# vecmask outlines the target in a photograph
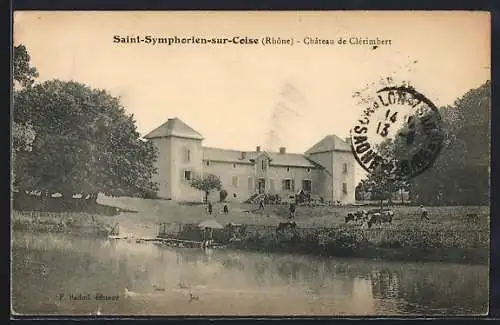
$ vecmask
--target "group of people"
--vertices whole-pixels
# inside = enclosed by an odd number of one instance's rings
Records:
[[[207,205],[207,211],[211,216],[214,211],[213,210],[213,206],[211,202],[209,201]],[[226,214],[230,213],[229,212],[229,207],[227,203],[224,203],[223,209],[223,213]]]
[[[292,201],[289,205],[289,213],[288,217],[289,219],[293,219],[295,218],[296,210],[296,203]],[[420,205],[420,219],[429,221],[430,220],[428,212],[423,205]],[[259,206],[258,210],[262,212],[263,213],[265,209],[264,199],[259,200]],[[211,216],[213,212],[213,206],[211,202],[208,202],[207,209],[208,212]],[[223,207],[223,211],[224,215],[229,213],[229,207],[227,203],[224,203]]]

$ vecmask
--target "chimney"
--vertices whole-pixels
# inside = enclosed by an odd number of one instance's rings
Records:
[[[285,154],[286,152],[286,148],[284,147],[280,147],[279,150],[280,155],[281,154]]]
[[[245,159],[246,157],[246,152],[241,152],[241,159]]]
[[[261,147],[259,146],[256,147],[256,152],[260,152]]]

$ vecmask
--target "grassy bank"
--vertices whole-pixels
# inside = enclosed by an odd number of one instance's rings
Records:
[[[233,234],[229,229],[214,230],[213,237],[216,242],[223,243],[230,242],[229,246],[236,249],[271,252],[295,253],[342,257],[373,258],[412,261],[434,261],[476,264],[488,264],[489,258],[489,230],[484,228],[471,231],[466,225],[462,228],[451,229],[432,227],[424,224],[416,225],[405,225],[388,228],[370,229],[362,229],[348,225],[340,225],[335,227],[299,228],[282,232],[276,234],[275,227],[254,225],[246,225],[237,231],[237,241],[229,241]],[[198,241],[203,239],[202,234],[196,224],[183,225],[181,232],[177,235],[181,238]]]
[[[46,232],[55,233],[70,233],[78,235],[82,235],[100,237],[106,237],[110,235],[119,233],[119,226],[104,221],[102,216],[97,216],[93,214],[77,212],[60,212],[20,211],[13,210],[12,215],[12,230],[17,231]]]
[[[278,205],[266,205],[263,213],[258,212],[252,213],[259,206],[245,203],[229,203],[229,215],[222,214],[223,203],[214,203],[214,214],[210,216],[206,210],[206,206],[198,204],[183,204],[167,200],[144,199],[124,197],[108,197],[100,195],[97,203],[125,209],[137,211],[136,214],[123,213],[135,221],[142,224],[163,222],[194,223],[213,218],[224,225],[229,222],[246,224],[265,225],[276,225],[289,215],[288,206]],[[445,206],[441,207],[426,207],[432,221],[428,222],[434,226],[451,228],[460,227],[467,222],[467,214],[478,214],[480,226],[489,226],[489,220],[490,210],[488,206]],[[297,206],[295,221],[302,227],[329,227],[344,224],[347,213],[360,209],[360,207],[348,206],[336,207],[325,206],[313,207]],[[421,217],[419,207],[409,206],[397,206],[391,209],[395,212],[393,221],[394,225],[417,223]]]
[[[327,256],[387,259],[413,261],[435,261],[478,264],[487,264],[489,257],[489,246],[487,233],[473,233],[469,232],[469,236],[463,237],[463,232],[456,231],[452,232],[444,232],[430,229],[414,231],[401,229],[388,231],[341,229],[311,229],[304,231],[297,231],[296,233],[278,234],[268,231],[264,231],[248,234],[239,241],[234,242],[231,246],[235,248],[261,251],[284,252],[292,252]]]
[[[297,224],[296,232],[288,231],[276,236],[275,228],[288,213],[287,206],[266,206],[264,213],[254,213],[256,205],[231,203],[229,214],[221,214],[222,207],[220,203],[214,204],[214,215],[209,215],[203,205],[180,204],[173,201],[118,197],[114,198],[99,196],[97,203],[107,215],[90,212],[38,212],[40,223],[33,225],[32,212],[14,212],[13,225],[15,230],[23,230],[105,234],[114,224],[119,223],[120,233],[148,237],[157,235],[159,223],[171,223],[173,231],[178,231],[178,224],[186,225],[180,237],[198,241],[202,237],[196,224],[207,219],[214,219],[223,225],[230,222],[246,225],[246,229],[237,236],[242,240],[231,245],[235,248],[253,250],[298,253],[421,261],[428,260],[484,264],[488,262],[489,248],[489,206],[479,206],[427,207],[431,220],[421,223],[417,207],[402,206],[393,208],[394,213],[393,225],[385,225],[368,230],[355,225],[345,224],[345,217],[348,212],[356,211],[359,207],[298,207],[295,220]],[[227,242],[231,234],[221,230],[214,233],[215,241]],[[478,217],[473,220],[466,215],[476,213]]]

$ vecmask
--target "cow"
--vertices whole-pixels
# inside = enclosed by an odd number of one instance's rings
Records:
[[[345,222],[348,223],[349,221],[353,221],[357,218],[356,217],[355,213],[351,212],[348,212],[347,216],[345,218]]]
[[[366,218],[367,220],[367,212],[364,210],[359,210],[355,212],[349,212],[345,218],[345,222],[347,223],[350,221],[357,221],[355,222],[361,221],[365,221]]]
[[[280,222],[276,229],[276,234],[277,234],[282,231],[288,228],[291,230],[295,230],[296,226],[296,222],[295,221],[292,221],[288,222]]]
[[[367,221],[368,228],[371,228],[373,224],[378,224],[387,223],[391,224],[394,214],[394,212],[390,210],[389,211],[377,212],[373,214],[372,214],[371,218]]]
[[[471,213],[466,215],[466,220],[469,222],[475,223],[479,222],[479,218],[477,214],[475,213]]]

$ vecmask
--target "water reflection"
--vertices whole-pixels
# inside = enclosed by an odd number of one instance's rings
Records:
[[[62,235],[38,235],[15,233],[13,248],[13,309],[20,314],[88,314],[100,309],[102,314],[138,314],[152,315],[191,314],[290,315],[297,314],[333,315],[418,314],[477,314],[487,312],[488,290],[488,267],[431,263],[393,263],[368,260],[322,259],[297,255],[252,253],[223,250],[204,251],[197,249],[164,249],[151,244],[140,244],[130,241],[108,241],[66,237]],[[111,301],[95,300],[96,293],[106,296],[119,296],[118,300]],[[70,300],[79,295],[91,294],[91,300]],[[125,295],[125,287],[135,295],[129,297]],[[200,299],[194,301],[188,297],[190,293]]]

